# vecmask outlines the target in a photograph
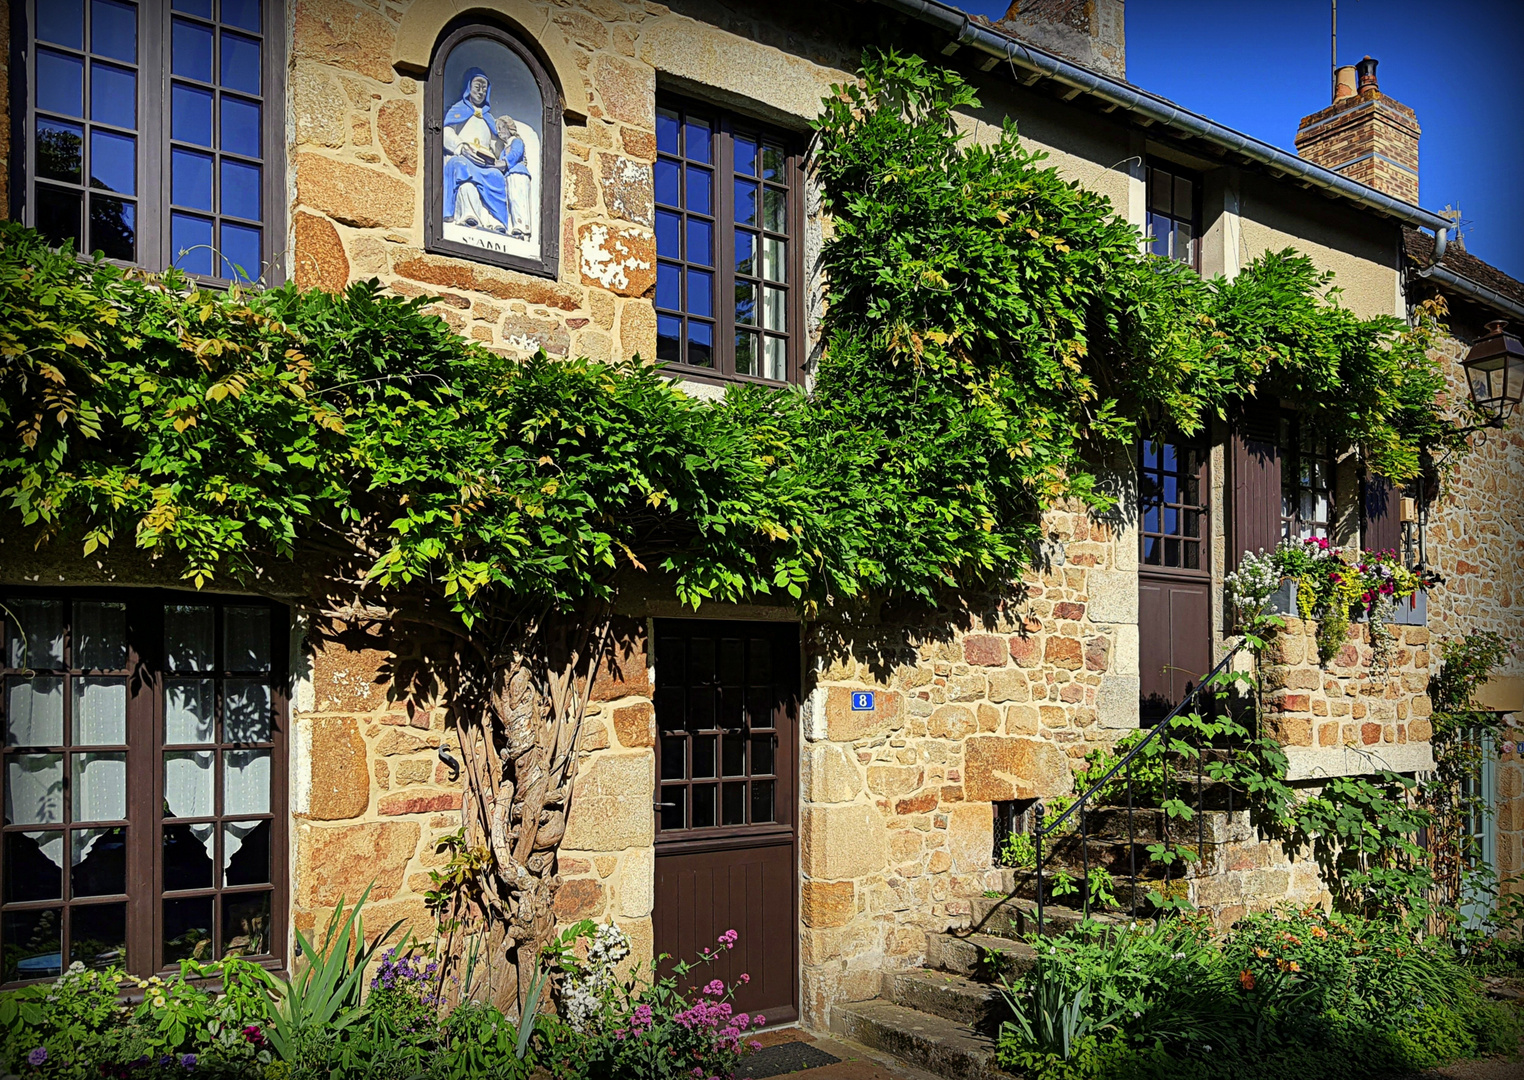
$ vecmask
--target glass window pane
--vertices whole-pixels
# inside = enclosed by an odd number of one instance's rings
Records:
[[[221,936],[221,957],[262,955],[270,952],[271,895],[268,891],[254,894],[225,896],[222,901],[223,921]]]
[[[122,753],[81,753],[73,755],[73,819],[78,822],[120,820],[126,818],[126,755]]]
[[[268,883],[271,879],[270,837],[271,821],[267,819],[257,821],[229,822],[224,824],[223,855],[226,887]]]
[[[686,749],[686,737],[682,735],[663,735],[661,743],[660,765],[662,781],[686,779],[684,771],[684,760]]]
[[[1160,541],[1157,537],[1144,537],[1142,541],[1144,562],[1153,565],[1159,564],[1162,549]]]
[[[6,722],[6,746],[54,746],[63,744],[63,678],[59,676],[37,676],[32,678],[12,677],[7,681]]]
[[[173,74],[211,83],[213,75],[213,53],[212,30],[205,25],[177,18],[172,21],[171,68]]]
[[[1173,177],[1167,172],[1158,168],[1152,168],[1150,172],[1150,197],[1149,208],[1167,215],[1171,209],[1171,201]]]
[[[682,206],[679,188],[679,167],[677,163],[664,159],[658,159],[654,166],[655,200],[658,204],[676,207]]]
[[[99,251],[108,258],[130,261],[135,259],[135,204],[127,201],[92,194],[90,201],[90,239],[89,248],[93,251]]]
[[[689,269],[686,274],[687,284],[686,304],[685,309],[688,313],[707,317],[714,315],[713,274],[707,271]]]
[[[270,776],[271,754],[269,750],[225,751],[224,789],[223,812],[227,814],[264,814],[270,811]]]
[[[1174,250],[1175,259],[1186,262],[1191,262],[1193,258],[1192,243],[1192,230],[1189,224],[1182,222],[1178,222],[1175,227]]]
[[[734,168],[737,173],[748,176],[755,176],[757,171],[757,142],[753,137],[738,135],[733,139],[734,153]]]
[[[213,899],[209,896],[163,900],[162,938],[164,938],[161,966],[173,966],[185,958],[207,963],[213,959],[212,952]]]
[[[687,362],[692,365],[708,368],[714,367],[713,348],[713,328],[712,324],[690,320],[688,324],[688,339]]]
[[[212,92],[175,82],[171,92],[171,134],[173,139],[207,147],[213,146],[212,129]]]
[[[750,774],[754,776],[759,775],[769,775],[774,772],[776,739],[776,735],[759,735],[752,738],[752,760]]]
[[[1163,511],[1163,521],[1162,532],[1166,534],[1177,535],[1179,531],[1178,510],[1171,507],[1165,507]]]
[[[664,262],[659,262],[655,306],[674,311],[682,311],[681,288],[681,271],[678,266]]]
[[[164,815],[169,818],[193,818],[213,816],[214,779],[213,774],[213,753],[209,751],[171,751],[164,754],[165,782]]]
[[[677,830],[685,827],[685,814],[687,793],[685,787],[663,789],[660,808],[660,829],[664,831]]]
[[[220,226],[221,240],[218,276],[234,280],[253,282],[261,280],[264,272],[262,254],[262,229],[225,222]]]
[[[262,219],[261,170],[259,166],[224,158],[221,164],[220,213],[257,221]]]
[[[137,61],[137,38],[136,9],[133,5],[114,0],[91,0],[91,51],[98,55],[110,57],[132,63]]]
[[[126,894],[126,827],[74,830],[71,834],[71,889],[73,897],[117,895]]]
[[[36,35],[38,39],[76,49],[82,49],[84,44],[83,35],[84,21],[82,0],[44,0],[36,5]]]
[[[677,213],[666,210],[658,210],[656,214],[656,225],[657,253],[660,257],[672,259],[681,259],[681,216]]]
[[[666,362],[679,362],[681,358],[681,319],[673,316],[657,315],[657,359]]]
[[[762,152],[762,178],[769,180],[780,180],[784,178],[784,165],[786,156],[782,148],[776,145],[764,145]]]
[[[756,234],[746,230],[737,228],[735,232],[735,242],[736,274],[753,275],[757,274],[756,255],[756,247],[757,239]]]
[[[692,796],[691,828],[712,827],[715,823],[715,810],[716,785],[712,784],[694,785],[691,790]]]
[[[752,794],[752,803],[751,824],[771,823],[774,819],[774,792],[775,782],[770,780],[755,781],[751,784]]]
[[[768,336],[764,338],[765,360],[763,373],[766,378],[778,381],[787,381],[787,352],[785,339],[778,337]]]
[[[690,160],[708,163],[712,161],[712,136],[709,121],[689,116],[686,123],[684,155]]]
[[[756,375],[760,374],[758,367],[759,361],[758,334],[746,331],[738,331],[736,335],[735,348],[735,364],[737,374]]]
[[[758,214],[757,202],[759,185],[754,181],[738,179],[734,182],[734,203],[733,214],[735,223],[755,226],[758,222]]]
[[[83,196],[77,192],[63,190],[40,184],[37,189],[37,208],[36,225],[39,232],[54,246],[60,247],[71,243],[76,251],[81,249]]]
[[[769,237],[763,239],[763,277],[768,280],[782,283],[786,281],[785,256],[786,241],[776,238]]]
[[[787,200],[785,191],[778,188],[766,187],[763,194],[764,202],[764,225],[767,230],[774,232],[784,232],[787,228],[786,204]]]
[[[221,34],[221,62],[219,73],[222,86],[256,95],[261,92],[260,43],[256,40],[224,30]]]
[[[261,32],[261,7],[260,0],[221,0],[220,15],[222,22],[255,33]]]
[[[62,669],[64,662],[64,640],[65,606],[63,601],[46,599],[12,599],[4,605],[9,609],[6,625],[8,667],[24,669]]]
[[[1174,567],[1180,566],[1180,540],[1167,537],[1164,542],[1164,565]]]
[[[73,710],[74,743],[80,745],[118,745],[126,743],[126,722],[127,682],[124,677],[85,677],[73,678],[74,694]]]
[[[746,739],[738,732],[728,731],[722,741],[722,775],[728,777],[746,775]]]
[[[220,149],[243,156],[256,158],[261,156],[260,104],[224,94],[221,98],[219,143]]]
[[[713,214],[712,199],[712,173],[708,169],[690,165],[686,171],[685,207],[692,212],[708,215]]]
[[[83,118],[83,83],[84,67],[82,59],[39,47],[36,54],[37,107],[42,110]]]
[[[786,290],[765,286],[763,290],[763,324],[764,328],[781,332],[786,330]]]
[[[679,117],[677,111],[658,107],[656,119],[657,148],[661,152],[675,155],[679,153]]]
[[[212,679],[199,680],[167,680],[165,687],[165,742],[170,745],[208,743],[213,740],[215,683]]]
[[[62,899],[62,869],[65,833],[60,830],[47,831],[10,833],[0,836],[0,843],[3,847],[4,879],[3,901],[8,903]]]
[[[687,222],[687,245],[686,258],[689,262],[705,266],[713,266],[713,226],[711,222],[691,217]]]
[[[1186,543],[1183,545],[1184,563],[1185,567],[1189,569],[1200,569],[1200,545],[1196,543]]]
[[[753,283],[742,280],[738,280],[735,285],[735,320],[737,324],[755,326],[757,322],[757,286]]]
[[[213,159],[211,155],[176,148],[171,153],[171,199],[174,204],[209,211],[213,210]]]
[[[90,160],[91,186],[96,189],[130,195],[135,193],[135,138],[95,128],[91,134],[91,153]]]
[[[170,671],[210,671],[214,665],[214,608],[204,605],[166,605],[164,612],[165,656]]]
[[[212,18],[212,0],[173,0],[172,6],[173,10],[201,16],[208,19]]]
[[[5,824],[56,824],[63,822],[64,768],[62,754],[14,754],[7,757],[4,810]]]
[[[73,644],[73,666],[77,668],[104,670],[124,670],[127,665],[125,604],[81,601],[75,603],[72,628]]]
[[[1191,220],[1193,216],[1193,185],[1191,180],[1185,177],[1175,176],[1174,181],[1174,194],[1173,213],[1176,218]]]
[[[267,672],[271,670],[271,612],[267,606],[229,606],[224,608],[224,668],[230,671],[247,672]]]
[[[61,951],[61,908],[6,911],[0,918],[0,936],[5,942],[0,981],[58,978],[62,972]]]
[[[171,215],[172,229],[173,265],[188,273],[211,276],[214,272],[212,221],[187,214],[176,213]]]
[[[723,801],[722,824],[728,826],[745,824],[746,800],[746,782],[723,784]]]
[[[185,825],[165,825],[162,830],[162,857],[164,890],[171,891],[213,887],[213,862],[214,826],[210,823]]]
[[[223,741],[235,743],[262,743],[271,741],[272,713],[273,705],[270,685],[262,681],[238,679],[227,679],[224,690]]]
[[[82,182],[83,170],[83,148],[84,130],[82,125],[70,124],[38,117],[36,121],[35,161],[37,176],[78,184]]]
[[[87,968],[100,969],[126,963],[126,903],[80,905],[71,908],[70,961],[83,963]]]

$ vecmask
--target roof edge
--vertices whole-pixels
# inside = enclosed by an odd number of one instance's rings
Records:
[[[1318,187],[1410,225],[1444,233],[1455,226],[1451,220],[1371,188],[1289,152],[1208,119],[1124,82],[1098,73],[973,21],[963,11],[935,0],[873,0],[880,5],[947,32],[960,44],[969,46],[1090,95],[1132,113],[1239,154],[1261,164],[1301,178]]]

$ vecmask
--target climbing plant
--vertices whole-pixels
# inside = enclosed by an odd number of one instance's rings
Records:
[[[1095,463],[1146,426],[1172,424],[1190,432],[1256,392],[1299,398],[1316,425],[1394,479],[1411,475],[1422,450],[1458,439],[1436,400],[1440,372],[1424,351],[1430,324],[1359,318],[1341,306],[1329,278],[1293,252],[1268,253],[1227,283],[1142,254],[1141,238],[1103,199],[1045,167],[1008,125],[989,146],[963,138],[956,114],[977,102],[961,79],[913,57],[876,53],[823,103],[813,169],[836,229],[821,258],[829,288],[823,351],[812,392],[736,385],[717,402],[689,397],[652,364],[538,357],[515,363],[452,333],[445,323],[370,281],[333,295],[295,289],[206,291],[175,271],[150,276],[49,249],[34,232],[0,224],[0,498],[39,545],[58,541],[101,559],[129,545],[197,586],[228,577],[300,597],[310,610],[345,623],[377,622],[424,637],[422,668],[397,673],[404,690],[446,685],[468,792],[456,854],[474,870],[471,897],[519,968],[551,939],[556,856],[575,788],[578,737],[591,690],[618,626],[610,614],[624,582],[641,577],[688,605],[787,596],[805,617],[890,596],[934,601],[943,590],[1008,580],[1029,564],[1042,510],[1065,498],[1103,509],[1113,501]]]

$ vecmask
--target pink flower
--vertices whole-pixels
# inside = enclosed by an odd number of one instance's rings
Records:
[[[732,1022],[735,1027],[743,1031],[747,1028],[750,1022],[749,1014],[741,1013],[735,1017]]]
[[[762,1045],[759,1041],[753,1040],[748,1044],[753,1053],[762,1049]]]
[[[754,1026],[759,1028],[764,1026],[766,1022],[765,1017],[761,1014],[757,1014],[753,1019]]]
[[[749,983],[750,979],[749,974],[744,972],[739,976],[739,980],[742,985]]]
[[[725,985],[721,980],[715,979],[706,985],[703,992],[707,995],[715,996],[722,995],[725,991]]]
[[[738,934],[733,928],[723,933],[717,940],[727,949],[732,949],[735,943],[738,939]]]

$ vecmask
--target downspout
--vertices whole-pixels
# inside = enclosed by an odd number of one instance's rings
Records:
[[[1238,153],[1260,164],[1301,178],[1410,225],[1434,231],[1436,262],[1445,252],[1448,232],[1456,224],[1450,219],[1400,200],[1273,146],[1180,108],[1165,100],[1021,42],[970,20],[963,12],[934,0],[876,0],[880,5],[942,30],[958,42],[1161,124]]]

